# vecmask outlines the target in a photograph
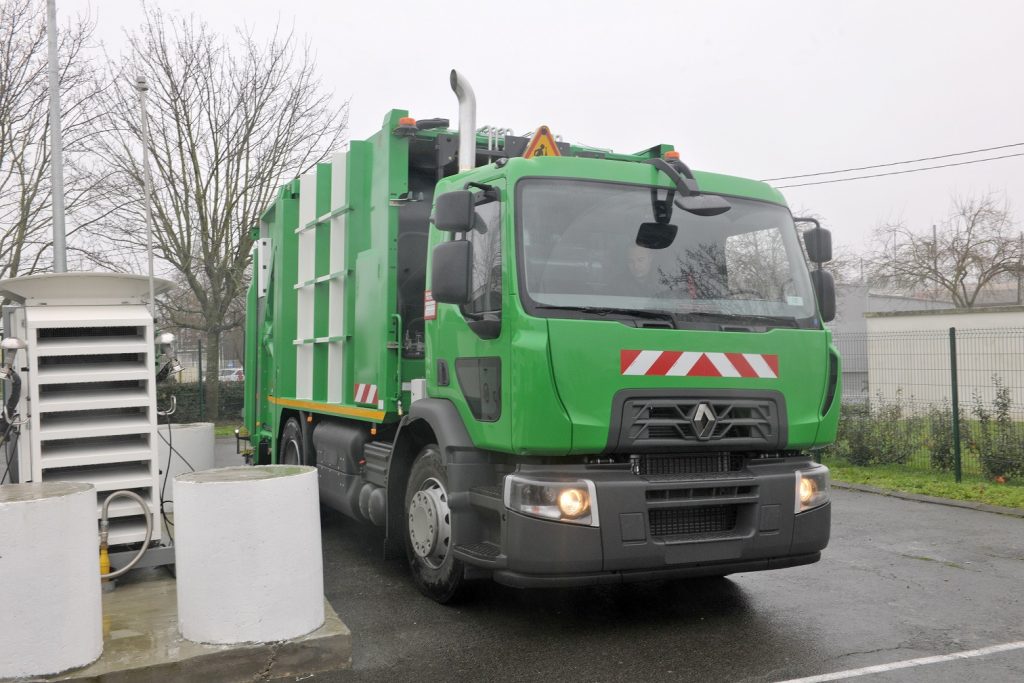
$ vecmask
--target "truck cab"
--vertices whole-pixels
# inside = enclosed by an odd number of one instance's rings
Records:
[[[351,325],[312,339],[311,359],[323,343],[326,373],[312,371],[307,395],[292,375],[311,371],[286,356],[303,345],[301,284],[332,276],[286,276],[277,294],[250,292],[252,346],[246,358],[247,416],[256,461],[315,465],[321,473],[321,502],[384,527],[388,552],[405,553],[419,589],[442,603],[454,598],[466,579],[485,577],[516,587],[560,586],[735,573],[815,563],[828,542],[830,525],[828,472],[810,454],[834,440],[839,410],[839,357],[823,324],[835,304],[830,279],[821,267],[832,251],[827,233],[816,227],[801,238],[781,193],[762,182],[690,170],[668,144],[628,155],[552,141],[547,155],[528,155],[529,141],[511,136],[475,135],[456,153],[459,132],[392,113],[371,145],[374,160],[360,171],[346,160],[347,204],[316,203],[328,221],[366,211],[368,237],[347,236],[341,267]],[[303,232],[302,220],[277,233],[264,224],[268,264],[279,275],[289,273],[288,234]],[[336,182],[338,170],[308,185],[326,189]],[[354,182],[366,185],[362,207],[352,203]],[[380,246],[373,268],[352,251],[371,252]],[[284,315],[297,300],[299,322]],[[331,303],[323,315],[341,316]],[[346,380],[330,376],[340,366]]]

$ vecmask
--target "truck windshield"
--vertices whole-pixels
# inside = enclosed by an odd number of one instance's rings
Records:
[[[783,207],[765,202],[729,197],[733,209],[715,217],[700,217],[673,206],[665,216],[672,199],[668,188],[565,179],[525,179],[518,184],[517,214],[525,303],[531,312],[549,316],[563,312],[627,315],[631,310],[648,319],[653,311],[681,322],[730,322],[763,326],[802,326],[815,316],[814,299],[807,270],[790,213]]]

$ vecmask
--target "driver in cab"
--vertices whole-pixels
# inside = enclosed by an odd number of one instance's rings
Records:
[[[651,249],[634,244],[629,248],[627,264],[628,268],[628,275],[625,280],[624,296],[653,297],[663,290],[664,288],[653,261]]]

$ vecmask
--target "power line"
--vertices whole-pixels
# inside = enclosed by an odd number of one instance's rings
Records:
[[[992,147],[928,157],[880,164],[829,171],[763,179],[763,182],[797,179],[825,175],[830,175],[842,173],[860,171],[935,160],[967,155],[1016,147],[1024,146],[1024,142]]]
[[[886,176],[912,173],[931,170],[979,163],[1014,157],[1019,157],[1024,156],[1024,152],[981,159],[917,168],[905,170],[851,177],[780,186],[776,186],[776,189],[780,189],[827,184],[845,182],[856,180]]]

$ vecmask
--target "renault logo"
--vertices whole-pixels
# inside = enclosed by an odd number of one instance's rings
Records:
[[[698,440],[708,440],[712,437],[717,420],[714,410],[708,403],[700,402],[693,413],[692,422]]]

